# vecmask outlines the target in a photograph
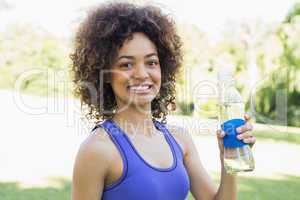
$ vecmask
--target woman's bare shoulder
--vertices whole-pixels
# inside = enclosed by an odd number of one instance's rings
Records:
[[[88,136],[81,144],[79,150],[79,151],[83,151],[87,153],[87,154],[91,154],[97,156],[101,156],[102,158],[109,157],[111,153],[111,150],[114,145],[109,136],[102,127],[96,129],[92,132]]]
[[[166,126],[169,131],[179,144],[181,147],[185,155],[188,151],[188,147],[190,138],[191,137],[187,129],[184,127],[172,124],[167,124]]]
[[[110,157],[112,154],[110,150],[110,139],[103,134],[106,134],[102,128],[98,128],[93,132],[81,143],[78,151],[76,157],[73,170],[72,190],[73,196],[79,199],[87,199],[87,197],[96,196],[101,196],[101,192],[104,186],[105,180],[109,172],[111,164],[111,159]]]
[[[108,135],[103,128],[98,128],[89,135],[88,135],[80,145],[76,156],[76,164],[82,166],[80,165],[85,165],[88,163],[92,163],[96,166],[100,166],[101,167],[96,167],[95,170],[102,168],[102,170],[107,171],[109,170],[110,164],[111,161],[114,154],[114,145],[112,141],[110,139]]]

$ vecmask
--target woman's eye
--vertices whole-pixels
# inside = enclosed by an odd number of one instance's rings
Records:
[[[119,66],[122,68],[128,69],[132,68],[132,64],[130,63],[124,63]]]
[[[158,61],[150,61],[149,60],[148,65],[153,66],[157,66],[159,64]]]

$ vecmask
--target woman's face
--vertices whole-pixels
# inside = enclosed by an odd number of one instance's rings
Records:
[[[145,34],[141,33],[134,33],[133,38],[126,40],[122,46],[119,50],[117,58],[112,68],[111,81],[111,85],[115,95],[118,106],[129,106],[133,105],[138,106],[144,106],[151,103],[158,93],[161,86],[161,70],[157,50],[154,44]]]

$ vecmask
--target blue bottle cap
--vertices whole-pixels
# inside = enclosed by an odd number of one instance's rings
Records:
[[[238,140],[236,137],[238,133],[236,132],[236,128],[245,124],[245,120],[241,119],[232,119],[225,122],[221,125],[222,130],[225,132],[225,135],[223,139],[224,147],[230,148],[234,148],[241,147],[247,144],[242,141],[243,140]]]

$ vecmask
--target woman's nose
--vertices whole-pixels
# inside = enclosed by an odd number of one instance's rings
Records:
[[[141,64],[137,66],[136,67],[134,71],[133,77],[139,79],[137,78],[143,79],[148,77],[149,75],[146,68],[144,64]]]

